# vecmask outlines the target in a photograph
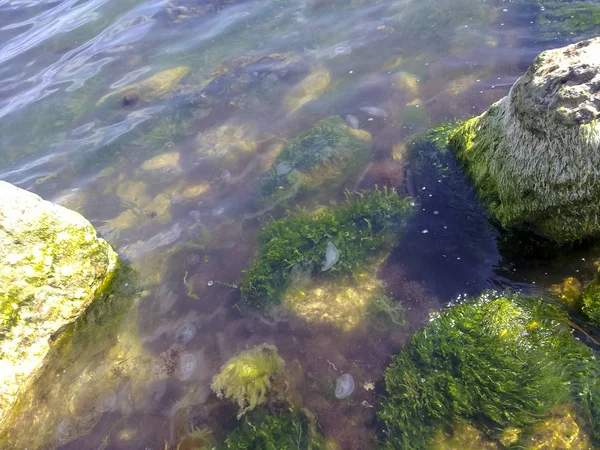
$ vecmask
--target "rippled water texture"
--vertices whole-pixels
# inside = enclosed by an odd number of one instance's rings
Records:
[[[594,269],[585,264],[586,253],[554,265],[521,266],[499,256],[496,230],[490,225],[451,155],[439,155],[432,145],[411,151],[408,144],[431,125],[480,113],[504,95],[538,52],[565,42],[543,39],[536,21],[541,9],[535,1],[427,0],[171,0],[0,0],[0,178],[82,213],[133,267],[138,287],[135,301],[113,329],[108,326],[89,346],[86,354],[52,376],[49,389],[16,435],[15,447],[77,449],[175,449],[180,438],[194,429],[210,429],[217,440],[235,425],[236,408],[211,394],[210,382],[221,366],[240,351],[266,342],[276,345],[287,366],[290,396],[317,415],[320,430],[343,449],[370,449],[376,431],[373,420],[384,367],[431,310],[464,293],[475,294],[486,288],[532,289],[549,286],[570,275],[589,276]],[[250,266],[260,228],[296,205],[307,210],[343,204],[345,190],[355,191],[386,186],[413,197],[417,212],[376,274],[388,295],[406,309],[407,324],[373,334],[355,315],[329,316],[282,311],[266,316],[242,311],[236,305],[242,271]],[[281,177],[294,170],[288,161],[274,163],[282,146],[321,120],[334,115],[372,145],[363,165],[332,190],[316,188],[290,201],[293,191],[266,205],[261,196],[261,181],[271,167]],[[340,401],[335,383],[348,373],[353,392]],[[322,270],[335,270],[339,255],[332,243]]]

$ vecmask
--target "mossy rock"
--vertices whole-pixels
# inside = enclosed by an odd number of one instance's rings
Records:
[[[600,363],[595,352],[573,336],[566,313],[543,300],[510,293],[502,294],[486,293],[477,298],[465,300],[432,317],[425,329],[416,333],[400,353],[393,360],[385,374],[387,395],[378,414],[387,427],[385,448],[419,449],[438,448],[440,432],[450,436],[466,425],[476,428],[484,441],[495,442],[498,448],[507,448],[520,439],[539,434],[540,424],[552,418],[558,408],[573,409],[578,427],[594,439],[596,446],[600,443]]]
[[[116,284],[126,284],[118,257],[107,242],[98,238],[92,225],[78,213],[45,201],[35,195],[4,182],[0,182],[2,201],[0,205],[0,356],[0,377],[2,385],[0,400],[0,447],[5,448],[37,448],[55,432],[47,432],[53,425],[44,414],[48,413],[43,404],[52,395],[44,391],[48,386],[48,378],[45,374],[52,373],[53,392],[62,392],[57,376],[65,374],[74,365],[84,341],[99,345],[102,337],[111,334],[105,322],[113,315],[102,316],[99,311],[108,313],[105,298],[116,289]],[[58,372],[50,369],[63,361],[63,356],[70,359]],[[36,422],[36,433],[29,433],[29,428],[22,426],[24,419],[29,426]],[[36,435],[36,444],[19,444]],[[86,336],[94,330],[97,334],[87,341],[81,337]],[[95,326],[99,321],[105,324],[100,327]],[[56,413],[56,408],[51,408],[52,413]]]
[[[348,177],[357,172],[368,162],[372,145],[370,134],[362,130],[356,130],[344,124],[337,115],[323,120],[285,145],[275,160],[272,167],[261,182],[261,191],[263,199],[268,203],[276,202],[291,198],[302,192],[327,191],[340,186]]]
[[[450,136],[450,146],[472,180],[476,190],[491,216],[505,229],[530,231],[560,246],[600,235],[600,185],[595,167],[600,164],[600,111],[597,93],[592,85],[600,73],[600,60],[596,57],[600,49],[600,38],[541,53],[527,71],[513,86],[509,95],[493,105],[481,116],[469,120]]]
[[[298,272],[316,277],[333,277],[350,275],[359,272],[367,262],[367,257],[388,246],[396,231],[402,228],[412,211],[411,199],[399,197],[395,191],[384,189],[356,196],[348,196],[346,205],[332,211],[326,208],[320,209],[313,214],[303,213],[274,221],[265,227],[259,237],[260,247],[251,267],[244,272],[241,286],[243,302],[252,307],[260,308],[281,303],[283,295]],[[332,244],[335,248],[337,259],[335,264],[323,271],[327,257],[327,250]]]

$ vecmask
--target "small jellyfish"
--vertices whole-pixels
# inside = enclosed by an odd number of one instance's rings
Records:
[[[184,381],[190,378],[196,369],[197,361],[196,357],[193,354],[187,353],[181,355],[178,369],[176,372],[176,376],[179,380]]]
[[[189,323],[185,323],[178,328],[175,334],[175,338],[176,342],[183,344],[189,343],[194,337],[196,333],[197,329],[193,324]]]
[[[351,53],[352,51],[351,47],[344,45],[339,45],[334,48],[334,55],[336,56],[347,55]]]
[[[387,116],[387,112],[381,108],[370,106],[364,106],[366,107],[361,107],[360,110],[370,115],[375,117],[386,118]]]
[[[95,408],[97,412],[102,413],[107,412],[113,410],[116,405],[117,397],[114,391],[110,390],[102,394],[98,397],[96,401]]]
[[[359,125],[359,121],[357,117],[353,115],[349,114],[345,116],[345,119],[346,121],[351,128],[358,129]]]
[[[347,373],[342,375],[338,378],[336,382],[335,395],[337,399],[343,399],[350,396],[353,392],[355,388],[355,383],[353,377]]]
[[[327,243],[325,259],[322,269],[323,272],[327,271],[337,263],[339,259],[339,253],[337,249],[333,243],[330,241]]]
[[[174,204],[178,204],[182,202],[183,200],[183,196],[180,194],[174,194],[171,198],[171,203]]]
[[[225,212],[225,208],[223,207],[217,207],[212,211],[212,215],[216,217],[221,215]]]
[[[198,210],[193,210],[189,212],[189,216],[193,218],[194,220],[199,221],[201,220],[201,212]]]
[[[196,254],[192,254],[187,257],[186,261],[188,265],[194,265],[199,263],[200,261],[200,255]]]
[[[69,440],[73,436],[74,432],[73,425],[69,419],[65,419],[59,423],[56,429],[56,437],[59,442],[63,442]]]
[[[292,167],[290,163],[286,161],[283,161],[276,166],[276,172],[278,176],[282,176],[287,174],[292,171]]]
[[[224,170],[220,175],[220,177],[221,181],[228,184],[230,183],[232,179],[232,175],[230,171],[226,170]]]

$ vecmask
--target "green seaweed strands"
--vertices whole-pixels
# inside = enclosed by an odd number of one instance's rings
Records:
[[[261,195],[266,202],[278,202],[294,196],[301,191],[313,191],[317,189],[329,190],[337,187],[350,175],[357,172],[367,163],[372,143],[370,134],[362,130],[355,130],[343,124],[340,118],[336,116],[323,119],[311,128],[288,143],[274,161],[273,167],[268,171],[261,184]]]
[[[297,408],[290,407],[279,414],[274,414],[263,408],[258,409],[250,413],[243,419],[236,429],[229,433],[223,445],[219,446],[217,450],[313,450],[324,449],[323,438],[317,433],[313,415]]]
[[[564,312],[542,300],[511,293],[504,294],[486,293],[475,299],[466,300],[433,317],[425,329],[415,334],[399,355],[395,357],[385,374],[387,395],[378,414],[387,426],[385,449],[429,449],[437,432],[449,432],[463,425],[473,425],[491,439],[501,440],[502,432],[518,429],[521,436],[527,436],[529,428],[550,417],[552,411],[562,406],[573,404],[579,425],[591,435],[597,446],[600,441],[600,365],[594,352],[574,337],[567,323],[568,318]]]
[[[250,413],[244,417],[238,427],[228,434],[224,444],[218,447],[219,450],[313,450],[324,449],[323,440],[316,431],[315,421],[310,419],[312,415],[296,408],[291,408],[276,415],[268,412],[263,407]]]
[[[331,276],[351,274],[360,268],[368,255],[383,247],[391,232],[401,226],[412,211],[410,199],[399,197],[395,191],[386,188],[355,196],[347,194],[347,204],[335,210],[322,209],[311,215],[304,213],[274,221],[265,227],[259,238],[260,249],[250,269],[244,272],[241,287],[243,302],[253,307],[258,308],[280,303],[282,295],[292,278],[292,268],[308,271],[314,275]],[[325,256],[328,242],[333,242],[339,254],[339,261],[325,272],[321,271]]]
[[[595,325],[600,326],[600,282],[596,281],[596,282],[585,289],[582,293],[582,311]]]

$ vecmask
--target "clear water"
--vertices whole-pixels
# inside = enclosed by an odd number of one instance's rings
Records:
[[[291,374],[290,387],[296,401],[315,412],[324,436],[337,440],[341,449],[370,449],[376,428],[373,422],[384,368],[413,330],[423,324],[429,311],[464,293],[475,294],[486,288],[548,289],[568,275],[590,280],[594,250],[557,262],[523,264],[499,255],[496,230],[490,225],[452,157],[443,159],[444,175],[432,165],[421,170],[428,156],[405,153],[407,144],[432,124],[480,113],[503,96],[539,51],[563,43],[539,39],[538,7],[513,2],[470,0],[193,0],[155,1],[131,0],[0,0],[0,178],[82,213],[134,268],[139,285],[135,302],[109,341],[57,374],[30,419],[45,437],[50,449],[175,449],[179,439],[193,428],[209,427],[218,439],[235,424],[235,409],[210,394],[210,380],[226,360],[244,348],[266,342],[276,344]],[[376,336],[362,325],[348,330],[287,315],[275,318],[243,313],[235,306],[242,271],[250,265],[261,226],[286,213],[282,207],[263,208],[259,202],[257,181],[270,166],[279,146],[321,119],[336,114],[373,136],[372,158],[359,174],[350,176],[335,195],[307,197],[301,205],[308,210],[341,202],[344,189],[357,190],[387,185],[414,197],[419,209],[378,273],[391,297],[406,308],[408,325]],[[342,402],[334,397],[336,380],[346,372],[357,382],[354,393]],[[39,445],[24,432],[18,448]]]

